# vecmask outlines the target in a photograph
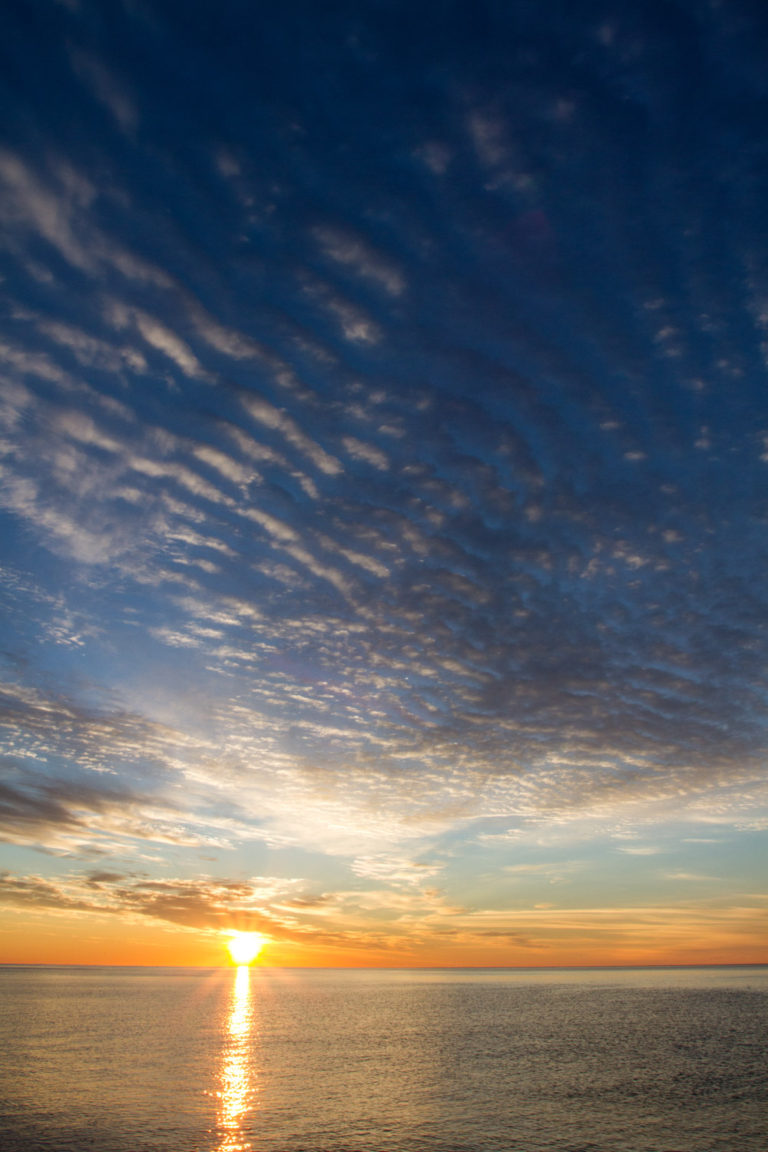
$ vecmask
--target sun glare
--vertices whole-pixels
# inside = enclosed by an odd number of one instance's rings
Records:
[[[262,949],[264,942],[263,937],[256,933],[234,931],[228,934],[232,937],[226,944],[235,965],[249,965],[254,961]]]

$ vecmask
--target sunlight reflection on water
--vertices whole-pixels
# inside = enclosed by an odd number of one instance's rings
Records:
[[[3,1152],[59,1152],[87,1149],[109,1152],[430,1152],[459,1148],[482,1152],[573,1152],[578,1148],[622,1152],[767,1152],[765,1119],[768,1096],[764,1040],[768,1027],[768,968],[580,971],[354,970],[0,968],[0,1147]]]
[[[250,980],[251,971],[248,966],[239,966],[236,971],[232,991],[231,1006],[227,1026],[227,1033],[221,1061],[219,1098],[220,1104],[217,1116],[217,1124],[221,1137],[217,1152],[249,1152],[251,1144],[243,1138],[242,1124],[244,1115],[252,1108],[255,1091],[251,1054],[251,1035],[253,1023]]]

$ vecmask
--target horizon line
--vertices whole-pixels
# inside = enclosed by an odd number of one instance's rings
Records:
[[[334,971],[548,971],[618,971],[645,970],[679,970],[709,968],[755,968],[768,967],[768,960],[761,961],[647,964],[538,965],[314,965],[220,964],[200,965],[178,964],[133,964],[26,961],[0,961],[0,968],[137,968],[182,969],[205,971],[246,967],[257,970]]]

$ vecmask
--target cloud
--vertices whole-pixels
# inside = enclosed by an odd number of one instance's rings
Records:
[[[475,111],[469,115],[467,125],[470,136],[480,159],[484,165],[493,168],[497,167],[508,159],[509,150],[505,140],[505,126],[499,117],[479,111]]]
[[[701,951],[702,938],[718,942],[717,947],[754,949],[758,945],[767,910],[754,901],[727,908],[711,898],[666,906],[652,904],[561,907],[548,901],[531,908],[506,910],[485,906],[467,908],[450,901],[437,889],[407,885],[399,889],[319,891],[304,879],[259,876],[237,879],[200,874],[193,880],[171,876],[153,877],[144,872],[93,868],[84,872],[71,871],[55,878],[0,873],[0,904],[8,909],[41,910],[61,917],[90,915],[153,920],[200,932],[260,931],[273,941],[303,944],[313,948],[342,947],[350,954],[375,950],[404,959],[436,949],[444,956],[452,949],[471,949],[491,945],[542,963],[553,956],[553,947],[574,958],[592,956],[596,946],[620,963],[623,956],[688,954],[693,960]]]
[[[225,853],[248,837],[356,863],[356,880],[417,889],[429,847],[452,829],[462,844],[473,820],[498,819],[514,836],[479,843],[512,850],[538,836],[584,836],[627,819],[645,827],[648,842],[611,845],[616,866],[647,867],[654,820],[761,828],[766,808],[764,454],[765,285],[750,196],[760,200],[760,131],[731,110],[761,99],[762,72],[725,64],[702,79],[709,127],[667,87],[690,61],[643,16],[643,63],[628,71],[592,28],[530,5],[519,21],[497,9],[479,55],[440,39],[426,88],[418,42],[390,85],[391,46],[377,19],[365,17],[373,51],[363,89],[310,19],[295,33],[318,66],[296,77],[275,37],[250,73],[190,23],[178,58],[174,17],[157,21],[150,41],[114,35],[108,48],[73,47],[54,20],[36,31],[58,100],[33,85],[8,90],[10,119],[24,127],[25,144],[0,150],[0,223],[6,260],[0,394],[3,531],[19,587],[8,585],[6,664],[20,680],[4,697],[14,750],[7,802],[11,834],[56,850],[91,852],[108,844],[211,844]],[[701,45],[721,45],[731,18],[721,5],[695,15]],[[201,106],[187,80],[212,66],[222,81]],[[253,115],[253,75],[268,85],[276,115]],[[83,10],[77,45],[104,42]],[[673,166],[665,140],[672,107],[679,134]],[[578,77],[551,63],[579,58]],[[95,791],[77,798],[81,772]],[[519,53],[509,64],[510,19]],[[476,931],[507,932],[497,920]]]
[[[122,131],[128,134],[133,134],[137,128],[139,117],[134,99],[130,96],[125,85],[111,72],[99,58],[79,48],[72,46],[69,52],[71,64],[74,72],[90,89],[96,98],[111,114]]]
[[[1,805],[3,837],[9,843],[27,844],[59,853],[70,854],[128,850],[131,841],[177,844],[221,843],[238,834],[238,821],[218,821],[215,812],[192,814],[170,797],[174,784],[209,747],[204,740],[124,711],[86,709],[61,695],[54,696],[8,681],[0,686],[0,724],[6,736]]]
[[[58,879],[0,873],[0,906],[33,911],[41,910],[61,916],[71,914],[114,915],[124,919],[151,919],[198,931],[221,933],[231,930],[262,932],[274,941],[307,943],[314,947],[345,946],[364,950],[391,946],[387,930],[374,931],[344,919],[337,930],[315,919],[332,897],[310,891],[305,881],[265,877],[236,880],[202,875],[193,880],[170,877],[155,880],[146,876],[100,870],[66,876]]]
[[[325,255],[337,263],[348,267],[362,278],[380,286],[390,295],[396,297],[401,295],[405,289],[404,276],[386,260],[377,254],[363,239],[340,230],[328,227],[318,227],[313,230],[315,238]]]
[[[124,329],[133,323],[147,344],[159,351],[179,367],[181,371],[192,378],[203,377],[205,374],[199,362],[185,342],[165,325],[139,308],[128,306],[117,300],[110,300],[107,305],[105,312],[108,322],[118,329]]]
[[[121,848],[126,852],[129,842],[148,841],[155,844],[196,845],[221,843],[220,838],[185,829],[179,814],[166,804],[122,789],[111,789],[73,782],[48,780],[26,773],[19,787],[0,783],[0,827],[4,841],[11,844],[28,845],[60,855],[103,855]]]
[[[452,159],[451,149],[437,141],[428,141],[417,149],[415,154],[427,167],[434,174],[440,176],[445,174],[449,167]]]
[[[96,277],[111,269],[117,270],[125,279],[168,289],[172,284],[171,278],[161,269],[106,233],[95,221],[93,209],[95,203],[104,192],[70,162],[59,154],[54,145],[36,166],[8,148],[0,148],[0,228],[4,229],[2,244],[39,280],[50,283],[53,279],[51,271],[43,264],[27,258],[24,240],[31,233],[45,241],[68,264],[77,271]],[[146,327],[152,332],[150,320]]]
[[[344,437],[343,442],[345,450],[353,459],[371,464],[374,467],[385,472],[389,467],[389,461],[385,453],[373,445],[364,443],[353,437]]]
[[[54,882],[38,876],[16,877],[8,873],[0,874],[0,901],[7,906],[67,911],[86,911],[98,914],[126,914],[166,921],[190,928],[211,929],[230,927],[234,924],[253,930],[272,926],[272,918],[260,909],[266,898],[275,898],[275,883],[269,884],[201,877],[197,880],[168,879],[156,880],[140,876],[94,869],[91,873],[75,874]],[[291,884],[279,886],[291,890]]]
[[[335,291],[327,283],[305,276],[303,288],[308,296],[337,320],[345,339],[353,344],[364,345],[376,345],[382,340],[382,331],[378,324],[359,306]]]
[[[140,351],[129,346],[115,346],[74,326],[56,321],[39,320],[37,326],[40,332],[49,339],[71,351],[80,365],[93,366],[106,369],[113,372],[119,372],[126,368],[131,372],[144,373],[147,369],[147,363]]]
[[[423,863],[404,858],[396,861],[391,853],[382,853],[376,855],[359,857],[354,860],[352,866],[353,873],[361,877],[374,879],[386,882],[387,887],[422,885],[441,872],[440,865]]]
[[[90,180],[77,174],[65,164],[55,165],[49,184],[34,173],[21,158],[8,149],[0,149],[0,223],[9,228],[24,226],[31,228],[55,248],[70,263],[81,271],[95,268],[95,261],[78,234],[76,218],[94,199],[96,191]]]
[[[318,470],[327,475],[335,475],[342,471],[340,462],[303,432],[295,420],[287,414],[260,397],[251,396],[242,398],[243,406],[252,419],[270,429],[278,431],[290,445],[305,455]]]

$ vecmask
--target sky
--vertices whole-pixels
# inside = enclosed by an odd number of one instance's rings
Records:
[[[165,0],[7,0],[0,49],[0,722],[0,962],[220,965],[226,931],[261,932],[264,964],[292,966],[569,965],[768,962],[766,711],[768,508],[768,11],[740,0],[612,2],[172,2]]]

